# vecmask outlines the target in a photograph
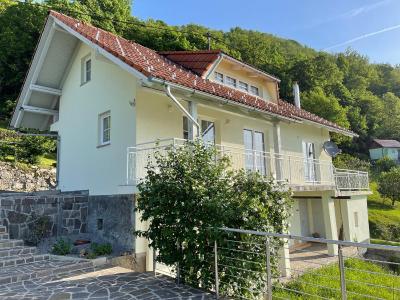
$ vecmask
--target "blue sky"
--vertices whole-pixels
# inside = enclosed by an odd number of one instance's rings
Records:
[[[369,57],[372,62],[400,64],[400,0],[281,0],[277,1],[267,0],[204,0],[198,1],[186,0],[133,0],[133,15],[144,20],[149,18],[162,20],[171,25],[181,25],[191,23],[200,24],[215,29],[228,30],[233,27],[238,26],[243,28],[256,30],[295,40],[310,47],[331,52],[338,52],[350,47]]]

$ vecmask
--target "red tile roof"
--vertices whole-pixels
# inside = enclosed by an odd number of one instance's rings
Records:
[[[200,76],[203,76],[217,59],[222,52],[219,50],[207,50],[203,51],[167,51],[157,52],[161,55],[178,64],[183,66],[188,69]]]
[[[134,42],[130,41],[111,33],[60,13],[54,11],[50,11],[50,15],[68,26],[81,35],[137,70],[146,76],[160,79],[165,81],[226,99],[256,109],[295,120],[303,119],[315,122],[332,128],[338,130],[353,134],[350,130],[343,128],[338,125],[292,105],[285,101],[279,99],[278,104],[264,101],[263,99],[235,89],[202,78],[182,64],[176,63],[153,50]]]

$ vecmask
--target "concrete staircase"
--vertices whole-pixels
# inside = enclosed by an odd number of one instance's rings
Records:
[[[89,272],[94,272],[96,268],[91,261],[80,259],[62,257],[46,254],[40,254],[36,247],[24,246],[24,241],[10,239],[9,235],[5,226],[0,226],[0,290],[6,285],[34,279],[37,280],[55,280],[62,277],[77,275]]]

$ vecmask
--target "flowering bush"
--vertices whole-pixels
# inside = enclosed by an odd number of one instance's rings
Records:
[[[232,171],[229,158],[221,155],[212,147],[206,146],[199,142],[194,142],[177,149],[172,149],[163,155],[156,155],[155,162],[147,165],[147,176],[138,186],[140,194],[136,208],[141,214],[141,221],[148,222],[149,226],[147,230],[136,231],[135,235],[147,238],[151,246],[158,251],[157,260],[171,266],[179,265],[181,280],[187,283],[211,289],[214,282],[214,268],[213,245],[216,240],[220,246],[229,246],[229,239],[242,240],[242,252],[235,252],[235,258],[243,258],[248,261],[260,261],[255,270],[265,275],[265,257],[246,254],[246,247],[253,251],[260,250],[263,254],[265,250],[265,238],[230,234],[217,229],[223,227],[227,227],[281,233],[287,231],[289,213],[292,201],[288,189],[283,185],[279,184],[256,173],[250,173],[243,171]],[[221,280],[220,289],[246,295],[246,287],[254,286],[255,281],[260,282],[259,274],[235,269],[235,278],[230,273],[232,269],[224,268],[223,260],[220,267]],[[271,250],[274,254],[282,245],[276,240],[271,240]],[[273,259],[272,263],[276,272],[277,259],[272,255]]]

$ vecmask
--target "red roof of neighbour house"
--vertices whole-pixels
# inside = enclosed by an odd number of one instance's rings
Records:
[[[200,76],[203,76],[209,69],[218,58],[221,53],[221,50],[203,50],[205,51],[199,50],[201,51],[165,51],[157,52],[161,55],[178,64],[183,66],[188,69]]]
[[[163,52],[163,55],[153,50],[131,41],[125,39],[114,34],[88,24],[60,13],[51,10],[49,14],[81,35],[132,67],[146,76],[160,79],[165,81],[226,99],[246,106],[294,120],[294,121],[304,119],[342,131],[351,135],[355,133],[336,124],[297,107],[283,100],[279,100],[278,104],[265,101],[261,98],[241,91],[200,77],[195,72],[190,70],[189,66],[193,69],[202,70],[212,56],[202,57],[202,61],[195,62],[195,58],[197,54],[193,54],[192,61],[188,61],[173,62],[172,59],[179,61],[180,58],[170,52]]]

